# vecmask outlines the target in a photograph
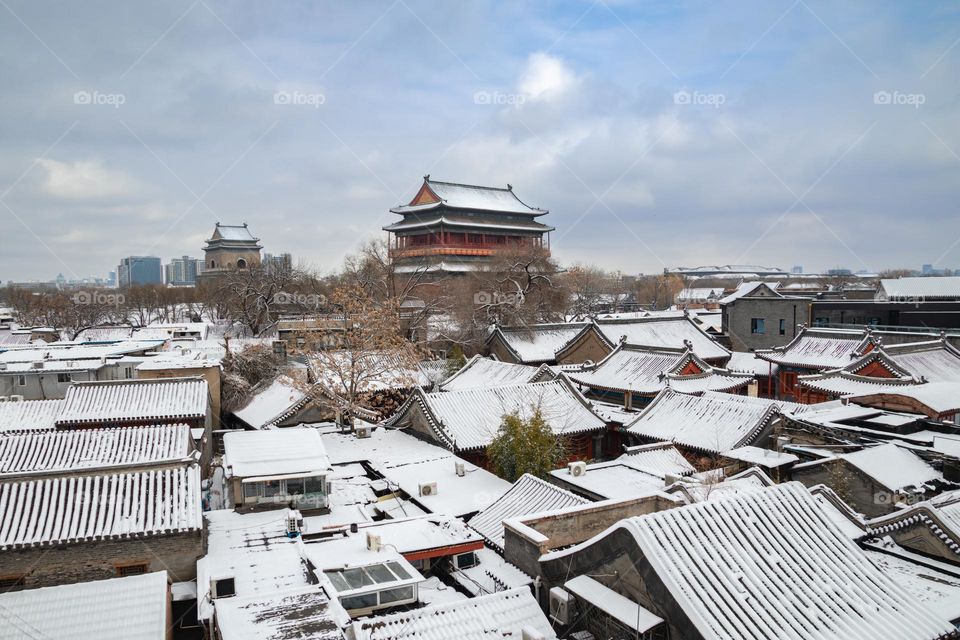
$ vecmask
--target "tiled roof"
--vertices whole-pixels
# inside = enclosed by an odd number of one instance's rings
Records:
[[[624,453],[616,460],[623,463],[662,478],[668,475],[685,476],[694,472],[695,468],[687,461],[676,447],[670,442],[660,442],[644,445],[627,447]]]
[[[263,429],[276,424],[287,418],[309,402],[310,398],[293,380],[285,376],[279,376],[263,387],[256,390],[254,395],[243,408],[234,411],[234,415],[254,429]]]
[[[353,627],[356,640],[490,640],[498,639],[515,640],[520,639],[522,629],[526,627],[539,632],[545,640],[553,640],[557,637],[549,622],[528,588],[522,587],[460,601],[432,605],[414,610],[357,621]]]
[[[156,469],[138,472],[58,477],[0,483],[0,549],[11,549],[40,545],[65,544],[82,541],[159,535],[198,530],[201,526],[200,481],[199,466]]]
[[[168,379],[76,383],[70,386],[67,391],[62,412],[57,419],[57,424],[98,423],[128,421],[194,419],[206,417],[209,404],[208,386],[206,380],[199,378],[172,378]]]
[[[699,635],[706,640],[743,640],[777,638],[829,638],[893,640],[931,640],[954,632],[954,626],[921,604],[875,567],[861,550],[838,529],[804,486],[797,483],[788,483],[720,500],[680,507],[625,520],[618,526],[634,537],[639,551]],[[547,561],[575,552],[576,548],[547,556]]]
[[[707,398],[682,394],[668,389],[661,392],[639,415],[634,421],[626,426],[628,431],[637,435],[661,441],[670,441],[680,445],[713,453],[719,453],[752,443],[770,422],[776,410],[774,406],[765,406],[742,402],[720,400],[717,395]]]
[[[510,213],[541,215],[548,211],[531,207],[519,200],[510,187],[502,188],[463,184],[430,180],[428,176],[424,181],[424,186],[430,190],[441,202],[403,205],[390,209],[395,213],[411,213],[431,210],[442,205],[449,208]]]
[[[695,355],[708,360],[726,360],[731,353],[701,329],[686,315],[678,314],[666,316],[653,316],[627,320],[609,319],[596,319],[596,326],[611,344],[618,344],[624,336],[626,344],[658,348],[684,349],[688,341]]]
[[[487,340],[487,345],[495,336],[499,336],[519,361],[523,363],[534,363],[549,362],[555,360],[557,352],[569,343],[588,327],[589,323],[559,323],[534,325],[527,327],[497,327]]]
[[[61,398],[52,400],[32,400],[0,402],[0,432],[41,429],[54,429],[55,421],[61,410],[64,402]]]
[[[215,600],[217,636],[223,640],[291,640],[304,637],[308,634],[310,640],[338,640],[344,637],[339,625],[347,615],[337,601],[331,601],[318,585],[285,592],[259,594],[246,597],[234,596]]]
[[[483,509],[469,521],[469,525],[486,539],[488,543],[502,550],[504,542],[503,520],[541,512],[573,506],[586,503],[586,500],[559,487],[529,474],[523,474],[508,491],[487,507]]]
[[[921,385],[899,386],[879,386],[852,396],[851,401],[861,404],[887,404],[892,401],[902,404],[904,400],[913,401],[918,405],[927,408],[927,413],[935,416],[951,414],[960,411],[960,383],[950,382],[934,382]]]
[[[891,491],[898,491],[908,488],[922,487],[924,484],[943,479],[943,475],[912,452],[891,443],[867,448],[860,451],[839,456]]]
[[[0,628],[0,640],[164,640],[167,636],[168,590],[166,570],[140,575],[4,593],[0,594],[0,609],[4,623]]]
[[[845,332],[822,329],[811,329],[805,328],[785,346],[755,351],[757,357],[781,365],[820,370],[840,368],[849,364],[863,340],[863,332]]]
[[[11,475],[45,473],[66,473],[80,470],[116,466],[149,466],[183,460],[190,455],[190,433],[188,425],[161,425],[148,427],[102,429],[85,429],[62,431],[36,431],[0,435],[0,475]]]
[[[634,346],[622,343],[598,363],[585,367],[580,371],[572,371],[568,374],[572,380],[587,387],[612,391],[654,394],[668,386],[682,392],[695,393],[711,390],[720,391],[729,391],[749,384],[753,379],[752,375],[732,372],[714,368],[689,351],[683,351]],[[691,363],[698,373],[682,374],[683,370]]]
[[[418,403],[425,413],[438,440],[456,450],[468,450],[486,447],[493,440],[505,415],[517,411],[522,417],[528,417],[539,407],[544,418],[556,434],[573,434],[604,429],[606,422],[591,410],[584,398],[564,378],[552,381],[527,384],[506,385],[426,394],[419,388],[386,424],[391,425],[402,424],[413,403]]]
[[[538,372],[538,368],[526,365],[504,362],[478,356],[474,356],[459,370],[443,381],[440,388],[444,391],[455,391],[479,387],[485,387],[528,382]]]

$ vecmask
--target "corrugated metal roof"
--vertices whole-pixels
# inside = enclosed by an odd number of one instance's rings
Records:
[[[41,431],[0,435],[0,475],[48,472],[66,472],[112,466],[153,465],[186,459],[191,452],[189,427],[185,425],[163,425],[146,427],[103,429],[86,429],[63,431]]]
[[[25,590],[0,594],[0,609],[3,613],[4,624],[0,628],[0,640],[21,640],[25,638],[43,640],[165,640],[167,632],[168,590],[166,570],[141,575]]]
[[[208,383],[203,378],[172,378],[161,379],[76,383],[67,388],[63,409],[57,420],[58,425],[81,423],[100,423],[133,420],[161,420],[202,418],[206,416],[209,405]]]
[[[706,639],[763,639],[775,637],[809,637],[815,627],[818,637],[840,637],[852,639],[927,640],[954,632],[954,626],[914,600],[907,592],[877,569],[854,543],[847,539],[800,483],[789,483],[721,500],[689,505],[627,520],[620,525],[635,536],[639,549],[697,631]]]
[[[197,530],[201,527],[200,474],[198,466],[156,469],[139,472],[49,478],[0,483],[0,549],[5,549],[145,535],[156,535]]]
[[[487,507],[483,509],[469,521],[469,525],[486,539],[488,543],[502,550],[504,542],[504,520],[541,512],[584,504],[588,501],[557,486],[528,474],[523,474],[507,492]]]
[[[225,434],[223,438],[224,450],[224,464],[228,476],[247,478],[260,476],[330,470],[330,464],[320,433],[314,428],[287,428],[282,429],[259,431],[243,431]]]
[[[910,302],[921,302],[926,299],[955,299],[960,298],[960,277],[905,277],[896,279],[880,279],[880,289],[875,297],[879,300]]]

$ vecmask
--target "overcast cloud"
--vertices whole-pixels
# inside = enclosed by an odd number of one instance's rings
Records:
[[[425,172],[440,180],[512,186],[526,203],[549,209],[554,253],[564,263],[583,262],[631,273],[660,271],[666,266],[737,262],[819,270],[836,266],[872,270],[929,263],[960,269],[960,91],[960,6],[955,2],[828,2],[808,0],[739,2],[367,2],[279,3],[206,0],[78,3],[2,0],[0,4],[0,235],[0,281],[105,275],[123,255],[197,256],[215,221],[248,222],[269,252],[286,251],[326,272],[394,217],[387,209],[412,197]]]

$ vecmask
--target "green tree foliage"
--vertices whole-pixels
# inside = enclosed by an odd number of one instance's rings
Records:
[[[565,448],[561,439],[555,435],[543,417],[542,413],[538,407],[528,419],[523,419],[517,411],[504,415],[496,437],[487,449],[487,456],[495,473],[508,481],[514,481],[526,472],[538,477],[544,477],[552,470],[558,467],[566,458]]]
[[[461,369],[466,364],[467,360],[460,346],[455,344],[448,355],[447,362],[447,377],[451,376]]]

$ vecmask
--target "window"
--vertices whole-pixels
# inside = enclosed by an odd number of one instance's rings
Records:
[[[403,601],[408,601],[414,598],[414,590],[413,586],[405,586],[386,590],[379,592],[381,605],[385,605],[391,603]]]
[[[248,266],[246,260],[241,258],[242,259],[238,259],[237,263],[237,267],[240,269],[244,269]]]
[[[214,260],[211,260],[210,263],[210,268],[215,268],[216,266],[216,264]]]
[[[364,594],[342,598],[341,603],[344,608],[348,610],[365,609],[375,607],[378,605],[378,595],[375,591],[374,593]]]
[[[57,382],[61,384],[70,382],[70,378],[69,374],[65,373],[58,373],[57,376]]]
[[[455,563],[456,569],[467,569],[476,566],[478,563],[475,552],[469,552],[455,556]]]
[[[751,318],[751,334],[765,334],[765,319],[761,318]]]
[[[136,563],[130,564],[116,565],[116,576],[121,577],[144,574],[149,572],[149,563]]]
[[[305,479],[305,490],[307,494],[316,493],[324,493],[324,481],[323,477],[309,477]]]
[[[780,319],[779,322],[779,335],[785,335],[786,331],[786,320],[784,319]]]
[[[23,375],[18,375],[17,378],[17,385],[23,387],[21,386],[26,386],[26,377]]]

